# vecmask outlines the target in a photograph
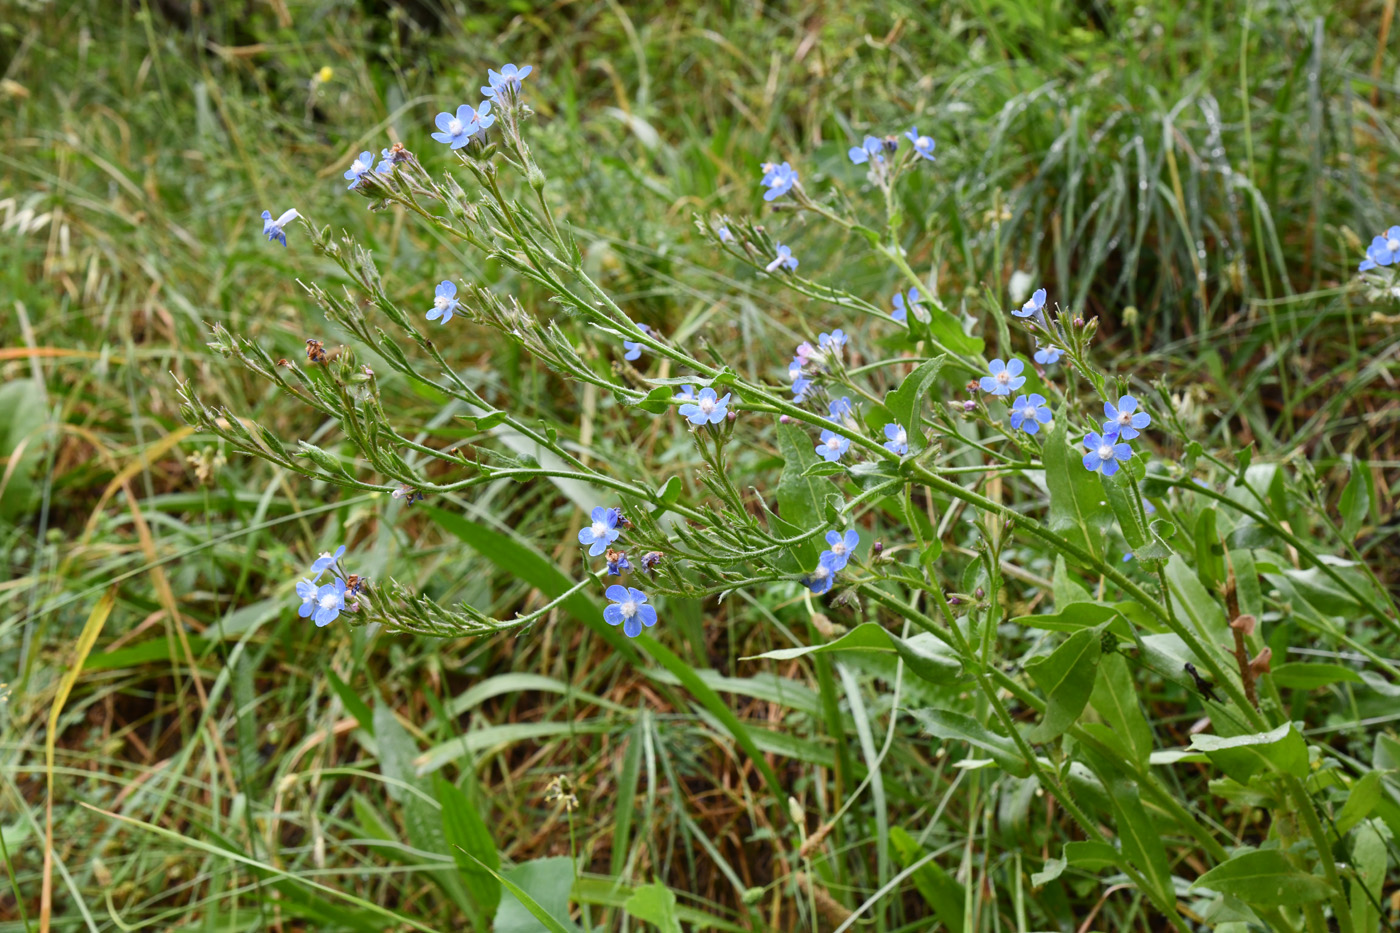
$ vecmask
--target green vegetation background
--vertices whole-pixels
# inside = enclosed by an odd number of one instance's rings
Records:
[[[747,758],[672,676],[614,657],[565,617],[516,638],[446,643],[311,626],[295,617],[291,583],[315,553],[351,539],[367,575],[391,574],[437,597],[505,614],[539,599],[528,583],[498,572],[420,509],[390,527],[374,497],[344,497],[237,458],[181,430],[171,374],[196,380],[203,398],[313,442],[326,429],[203,346],[214,320],[293,357],[310,337],[338,343],[295,280],[337,281],[291,231],[286,251],[261,238],[258,213],[293,206],[368,243],[404,304],[427,310],[438,279],[492,280],[497,271],[346,193],[340,173],[355,153],[401,140],[435,169],[447,166],[427,134],[433,113],[477,98],[487,67],[529,62],[536,151],[600,278],[624,304],[679,339],[701,332],[748,367],[782,367],[787,348],[826,312],[725,269],[692,231],[692,212],[759,213],[758,162],[791,159],[809,179],[850,175],[844,153],[852,139],[919,128],[937,138],[939,162],[910,194],[905,213],[924,233],[916,267],[938,267],[943,300],[975,307],[1025,269],[1063,304],[1099,318],[1103,363],[1162,374],[1203,445],[1313,466],[1329,482],[1355,457],[1377,465],[1379,516],[1390,512],[1396,402],[1394,324],[1346,289],[1369,236],[1397,221],[1396,60],[1382,38],[1393,3],[955,1],[943,3],[509,3],[492,10],[445,1],[0,2],[0,437],[4,574],[0,592],[0,826],[11,878],[0,890],[0,931],[35,925],[47,875],[56,928],[266,929],[277,918],[316,929],[382,927],[370,904],[449,930],[461,922],[440,870],[449,854],[415,846],[413,795],[394,780],[417,769],[459,785],[509,863],[569,854],[568,820],[544,789],[560,773],[578,787],[574,835],[589,872],[639,885],[656,877],[731,924],[815,925],[789,884],[798,865]],[[714,605],[673,605],[661,636],[756,732],[771,765],[812,812],[844,793],[803,672],[736,659],[785,645],[803,615],[759,592]],[[883,770],[892,823],[919,826],[949,872],[973,860],[978,916],[1077,918],[1096,903],[1093,889],[1032,894],[1027,880],[1058,828],[1029,825],[1012,788],[961,779],[911,733]],[[457,356],[500,399],[538,407],[575,426],[582,446],[625,429],[614,408],[462,325],[451,330]],[[558,546],[549,555],[567,574],[576,564],[577,512],[548,486],[506,487],[442,507]],[[874,296],[893,287],[832,232],[775,216],[804,263]],[[833,896],[849,908],[873,889],[875,854],[858,812]],[[403,419],[445,445],[460,431],[437,417],[442,402],[392,385]],[[691,452],[634,437],[658,478],[689,469]],[[78,637],[105,592],[116,598],[75,684]],[[1394,538],[1379,521],[1363,552],[1393,582]],[[1127,900],[1104,907],[1105,929],[1150,923]],[[928,907],[912,893],[890,914],[922,930]],[[52,782],[53,865],[43,860],[48,782]],[[596,883],[595,905],[619,905],[627,892]],[[1045,574],[1047,555],[1025,554],[1031,580]],[[740,903],[748,888],[763,888],[754,914]],[[48,716],[70,685],[54,732]]]

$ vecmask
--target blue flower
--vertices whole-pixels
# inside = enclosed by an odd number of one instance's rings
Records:
[[[1013,310],[1011,313],[1015,316],[1021,318],[1027,318],[1037,314],[1042,310],[1045,304],[1047,294],[1045,288],[1039,288],[1033,294],[1030,299],[1025,302],[1020,310]]]
[[[805,376],[799,375],[792,383],[791,389],[794,396],[793,402],[799,402],[805,400],[808,394],[813,389],[813,383],[811,379]]]
[[[716,232],[719,238],[722,243],[729,243],[734,242],[735,238],[726,225],[721,224],[716,228]]]
[[[591,510],[591,524],[578,532],[579,544],[590,545],[589,556],[599,556],[614,541],[618,538],[621,532],[617,527],[619,514],[601,505]]]
[[[798,180],[798,173],[786,161],[778,165],[766,162],[762,167],[765,173],[762,179],[761,184],[768,189],[763,196],[766,201],[772,201],[789,192]]]
[[[642,352],[643,345],[639,342],[623,340],[623,346],[625,351],[624,360],[633,361],[639,359]],[[641,323],[637,323],[637,327],[642,333],[649,334],[650,330],[648,325]]]
[[[436,286],[433,307],[427,312],[426,319],[434,322],[440,318],[444,325],[450,320],[461,303],[456,299],[457,287],[451,280],[444,280]]]
[[[631,569],[630,562],[625,553],[609,549],[607,552],[607,575],[618,575]]]
[[[766,272],[771,273],[782,267],[793,271],[799,266],[799,260],[792,256],[791,248],[779,242],[776,246],[776,258],[765,267]]]
[[[368,151],[363,151],[352,163],[350,167],[344,174],[344,178],[350,181],[349,189],[353,189],[359,184],[361,177],[370,172],[373,165],[373,155]]]
[[[1008,363],[998,359],[993,359],[988,366],[990,375],[979,378],[982,391],[998,396],[1006,396],[1023,385],[1027,378],[1020,375],[1025,365],[1017,358],[1012,358]]]
[[[1035,362],[1041,365],[1049,365],[1057,363],[1061,358],[1063,351],[1053,346],[1048,345],[1044,347],[1040,347],[1037,341],[1037,349],[1034,354],[1034,358]]]
[[[490,113],[491,101],[480,102],[479,109],[474,109],[465,103],[458,107],[455,115],[448,112],[440,112],[434,120],[440,132],[432,133],[432,138],[440,143],[449,144],[452,149],[461,149],[469,143],[473,136],[483,131],[494,123],[495,117]]]
[[[288,210],[274,220],[269,211],[264,210],[261,215],[264,222],[263,233],[267,238],[269,242],[276,241],[281,243],[284,247],[287,245],[284,231],[284,227],[293,220],[300,216],[298,211],[294,208]]]
[[[849,439],[830,430],[822,430],[820,437],[820,442],[815,448],[815,452],[824,459],[830,462],[838,461],[843,454],[849,449],[851,443]]]
[[[1110,476],[1118,471],[1120,462],[1125,462],[1133,457],[1133,452],[1129,444],[1119,442],[1117,432],[1107,432],[1102,436],[1091,431],[1084,437],[1083,446],[1089,451],[1083,457],[1082,461],[1085,468],[1091,471],[1099,471],[1106,476]]]
[[[681,385],[682,391],[673,397],[676,400],[680,400],[692,402],[696,399],[696,392],[694,386],[689,384]]]
[[[833,530],[827,532],[825,538],[831,549],[822,551],[820,558],[820,563],[826,566],[834,573],[844,569],[849,561],[852,552],[859,542],[859,534],[853,529],[848,529],[843,536],[840,532]]]
[[[847,416],[852,414],[854,410],[850,397],[845,396],[829,401],[829,411],[828,420],[834,422],[839,423]]]
[[[894,310],[891,314],[892,319],[902,322],[907,321],[907,312],[912,305],[918,302],[920,297],[918,289],[911,287],[908,291],[907,297],[903,294],[897,291],[893,299]]]
[[[484,97],[503,104],[502,95],[513,95],[519,92],[522,80],[532,72],[532,65],[527,65],[519,69],[515,64],[507,64],[502,66],[500,73],[488,68],[488,85],[480,89]]]
[[[311,565],[309,572],[313,581],[317,579],[327,570],[333,567],[336,562],[345,554],[346,547],[341,544],[334,553],[323,552]]]
[[[824,350],[834,353],[839,353],[847,341],[847,337],[842,330],[838,328],[829,333],[823,333],[819,335],[819,347]]]
[[[727,393],[723,398],[719,398],[712,387],[701,388],[699,395],[694,402],[679,406],[678,411],[694,425],[716,424],[724,420],[727,414],[726,406],[730,403],[731,393]]]
[[[1390,265],[1400,260],[1400,226],[1391,226],[1383,236],[1376,236],[1366,251],[1367,258],[1360,265],[1358,271],[1368,271],[1377,267]]]
[[[318,627],[323,627],[336,619],[341,611],[345,610],[346,583],[342,580],[337,578],[318,589],[315,599],[315,608],[313,620]]]
[[[647,603],[647,594],[634,588],[613,584],[606,589],[605,595],[612,603],[604,609],[604,619],[611,625],[621,625],[625,634],[629,637],[636,637],[641,633],[643,625],[650,627],[657,623],[657,614],[655,608]]]
[[[866,135],[861,146],[852,148],[847,152],[851,161],[856,164],[865,164],[873,158],[876,163],[884,163],[883,142],[877,137]]]
[[[1133,396],[1125,395],[1120,397],[1117,407],[1108,402],[1104,402],[1104,412],[1108,420],[1104,421],[1104,431],[1117,433],[1123,440],[1130,440],[1139,436],[1139,432],[1151,423],[1151,416],[1145,412],[1137,412],[1138,402]]]
[[[817,568],[802,579],[802,583],[815,595],[821,595],[831,590],[834,580],[835,572],[823,562],[818,564]]]
[[[888,440],[882,445],[892,452],[901,456],[907,454],[909,450],[907,430],[896,423],[889,423],[884,426],[884,433]]]
[[[921,135],[916,128],[912,128],[904,135],[911,140],[915,154],[919,157],[929,161],[936,161],[933,152],[937,144],[931,137]]]
[[[1038,393],[1028,396],[1018,396],[1013,403],[1010,419],[1013,428],[1032,434],[1038,433],[1040,424],[1050,423],[1053,416],[1051,411],[1046,404],[1046,399]]]
[[[296,585],[296,591],[302,602],[298,610],[299,617],[304,618],[310,617],[316,609],[316,600],[318,589],[317,585],[311,579],[302,579]]]

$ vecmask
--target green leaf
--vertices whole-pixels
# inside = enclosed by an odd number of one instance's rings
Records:
[[[1174,892],[1170,869],[1162,837],[1152,822],[1141,802],[1136,783],[1116,778],[1110,784],[1110,797],[1115,815],[1115,823],[1124,858],[1141,872],[1150,889],[1146,892],[1160,908],[1174,903]]]
[[[443,528],[457,537],[499,568],[528,583],[549,598],[557,598],[573,586],[574,582],[551,561],[516,536],[486,526],[436,507],[420,504],[417,508],[421,508]],[[564,601],[560,606],[634,665],[641,661],[630,639],[605,622],[597,605],[580,591]]]
[[[1083,468],[1081,456],[1071,447],[1066,437],[1067,419],[1056,419],[1046,437],[1042,453],[1046,484],[1049,491],[1049,522],[1051,529],[1062,534],[1074,544],[1096,557],[1102,556],[1102,529],[1111,517],[1111,510],[1102,502],[1103,490],[1095,475]]]
[[[1098,474],[1100,483],[1104,496],[1116,519],[1130,549],[1136,554],[1148,540],[1147,532],[1138,513],[1135,500],[1134,481],[1130,473],[1125,470],[1120,470],[1112,477]]]
[[[483,920],[494,916],[501,900],[501,884],[490,872],[500,869],[499,856],[490,832],[480,814],[463,791],[445,778],[434,775],[434,788],[441,808],[444,837],[450,846],[465,888],[473,907],[472,913]]]
[[[1349,881],[1351,911],[1355,929],[1359,931],[1370,931],[1379,928],[1380,915],[1375,905],[1383,903],[1383,886],[1386,876],[1388,857],[1387,846],[1373,821],[1368,821],[1357,828],[1350,847],[1350,862],[1356,873]]]
[[[1382,798],[1384,791],[1382,774],[1376,770],[1367,773],[1351,785],[1346,801],[1335,819],[1335,828],[1338,836],[1344,836],[1363,819],[1370,815]]]
[[[806,432],[794,423],[780,423],[777,427],[778,446],[784,461],[784,466],[779,479],[777,497],[779,517],[798,532],[807,531],[824,523],[822,502],[825,494],[833,488],[829,481],[807,475],[806,471],[820,461],[815,451],[815,446]],[[815,543],[808,541],[791,549],[800,566],[810,569],[816,565],[819,551]]]
[[[637,404],[642,410],[652,414],[662,414],[672,407],[672,402],[676,393],[672,386],[656,386]]]
[[[490,430],[505,421],[509,413],[503,410],[497,410],[478,416],[459,416],[460,419],[473,424],[475,430],[484,432]]]
[[[1153,746],[1152,732],[1139,704],[1137,688],[1127,663],[1122,655],[1115,653],[1101,657],[1098,673],[1090,698],[1091,705],[1105,720],[1116,736],[1125,738],[1135,764],[1145,768],[1148,764]]]
[[[346,709],[355,719],[360,727],[373,734],[373,715],[369,707],[360,696],[341,680],[334,670],[327,665],[325,670],[332,688],[339,698]]]
[[[1280,687],[1309,690],[1340,682],[1365,683],[1360,675],[1352,669],[1339,664],[1303,662],[1288,662],[1273,669],[1271,675],[1276,685]]]
[[[1201,510],[1194,527],[1194,542],[1197,569],[1208,589],[1214,589],[1225,580],[1224,546],[1217,529],[1217,511],[1212,507],[1206,507]]]
[[[1180,555],[1173,555],[1166,565],[1166,575],[1173,602],[1178,616],[1187,618],[1199,638],[1209,644],[1219,644],[1232,643],[1223,608],[1213,599],[1195,574]]]
[[[574,879],[573,860],[565,855],[528,861],[517,866],[505,875],[476,860],[481,868],[493,876],[512,897],[503,897],[496,912],[492,929],[494,933],[540,933],[540,925],[549,933],[579,933],[579,928],[569,920],[568,905]]]
[[[938,356],[921,364],[906,377],[897,388],[887,394],[885,404],[900,425],[906,428],[911,448],[924,446],[921,431],[926,398],[947,357]]]
[[[910,710],[912,714],[930,734],[940,739],[963,741],[985,752],[1000,767],[1009,774],[1024,778],[1030,774],[1030,766],[1012,739],[994,733],[970,717],[945,709],[926,708]]]
[[[684,489],[684,483],[679,476],[673,474],[655,494],[655,499],[660,506],[671,506],[678,500]]]
[[[1025,665],[1026,671],[1047,696],[1047,707],[1042,721],[1028,737],[1031,741],[1044,742],[1059,736],[1074,724],[1088,702],[1094,685],[1101,653],[1101,632],[1096,629],[1082,629],[1071,636],[1048,656],[1037,657]]]
[[[839,462],[820,460],[806,468],[801,475],[804,477],[826,477],[845,472],[847,468]]]
[[[1262,849],[1238,854],[1201,875],[1191,886],[1207,888],[1219,893],[1236,897],[1248,904],[1261,907],[1294,906],[1324,899],[1332,892],[1324,878],[1296,869],[1277,849]]]
[[[0,517],[13,520],[27,512],[34,503],[36,489],[34,479],[45,448],[46,427],[49,418],[43,384],[36,379],[13,379],[0,386],[0,465]],[[17,457],[17,462],[12,462],[11,457]]]
[[[1067,865],[1065,858],[1050,858],[1045,861],[1043,870],[1032,874],[1030,880],[1033,887],[1038,888],[1059,878]]]
[[[929,860],[913,871],[912,877],[915,887],[938,919],[950,933],[963,933],[965,926],[964,908],[965,894],[963,886],[934,861]],[[889,832],[889,838],[901,867],[907,870],[926,856],[923,847],[901,826],[891,826]]]
[[[1069,865],[1089,871],[1097,871],[1107,867],[1118,866],[1122,863],[1120,853],[1110,843],[1094,841],[1075,841],[1064,844],[1064,859]]]
[[[848,652],[867,652],[883,654],[898,654],[913,673],[930,683],[947,684],[957,680],[962,666],[931,633],[920,633],[906,640],[890,633],[877,623],[870,622],[859,625],[833,642],[813,646],[774,650],[753,657],[767,659],[788,660],[812,654]]]
[[[982,339],[970,336],[964,332],[961,321],[951,313],[934,308],[929,308],[930,318],[926,325],[929,335],[944,348],[953,352],[979,357],[985,349],[985,343]]]
[[[683,933],[676,911],[677,901],[674,893],[665,885],[658,883],[637,887],[631,896],[624,904],[624,910],[631,916],[654,925],[663,933]]]
[[[1371,504],[1375,494],[1373,477],[1369,465],[1363,462],[1353,462],[1350,476],[1339,500],[1339,511],[1342,519],[1341,536],[1345,542],[1354,542],[1371,509]]]
[[[1075,602],[1062,605],[1057,602],[1058,612],[1015,617],[1011,620],[1014,624],[1046,630],[1072,632],[1099,625],[1114,619],[1118,616],[1116,609],[1108,604],[1093,602]]]
[[[1194,735],[1191,739],[1191,749],[1204,752],[1213,764],[1239,783],[1246,784],[1253,775],[1262,771],[1275,771],[1301,778],[1307,775],[1309,768],[1307,746],[1303,738],[1290,721],[1267,733],[1227,737],[1205,734]]]

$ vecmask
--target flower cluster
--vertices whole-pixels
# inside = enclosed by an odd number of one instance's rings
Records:
[[[1097,471],[1108,477],[1115,474],[1122,465],[1134,456],[1131,446],[1124,442],[1139,436],[1140,431],[1151,423],[1151,417],[1147,412],[1138,410],[1138,400],[1131,395],[1122,395],[1116,406],[1111,402],[1104,402],[1105,419],[1102,433],[1090,432],[1085,435],[1083,446],[1088,450],[1083,457],[1083,466],[1092,472]]]
[[[825,539],[829,547],[821,552],[817,568],[803,578],[803,585],[807,586],[813,594],[820,595],[826,593],[832,588],[837,573],[846,568],[859,541],[859,534],[853,529],[849,529],[843,533],[833,529],[826,532]]]
[[[347,548],[341,544],[334,553],[323,552],[312,564],[308,571],[309,576],[297,582],[296,592],[301,601],[297,614],[302,618],[312,618],[317,627],[324,627],[336,619],[342,611],[357,611],[358,603],[353,600],[365,583],[363,578],[353,575],[343,575],[339,563]],[[333,580],[323,584],[318,582],[327,571],[332,572]],[[349,604],[345,603],[348,595],[353,601]]]
[[[1358,271],[1369,271],[1381,266],[1388,266],[1395,263],[1400,262],[1400,226],[1392,226],[1383,235],[1375,236],[1366,251],[1366,258],[1359,264]]]
[[[608,576],[619,576],[632,570],[626,552],[612,546],[630,525],[620,508],[597,506],[590,513],[591,523],[578,532],[578,541],[589,548],[588,553],[590,557],[604,556]],[[643,628],[655,625],[657,621],[657,610],[648,603],[648,596],[642,591],[633,587],[614,584],[608,587],[605,594],[612,604],[604,609],[604,618],[611,625],[621,625],[627,637],[637,637]],[[660,553],[652,552],[642,557],[642,569],[650,573],[661,559]]]

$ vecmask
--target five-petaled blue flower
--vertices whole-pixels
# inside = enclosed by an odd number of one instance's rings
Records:
[[[433,307],[427,312],[426,319],[433,322],[440,318],[442,323],[445,324],[450,321],[460,304],[456,297],[457,287],[451,280],[444,280],[436,286]]]
[[[431,133],[432,138],[440,143],[449,144],[452,149],[459,149],[467,145],[474,135],[483,131],[494,123],[495,117],[490,112],[491,100],[481,102],[478,109],[474,109],[469,105],[463,104],[458,107],[456,113],[440,112],[434,120],[440,132]]]
[[[828,531],[825,538],[831,549],[822,551],[820,558],[820,563],[826,566],[834,573],[845,568],[850,559],[852,552],[859,542],[859,534],[853,529],[848,529],[843,536],[840,532],[833,530]]]
[[[764,194],[764,199],[769,202],[789,192],[798,180],[798,174],[786,161],[778,165],[766,162],[762,167],[765,172],[761,184],[768,189]]]
[[[726,407],[729,403],[732,393],[728,393],[720,399],[713,387],[705,387],[700,390],[698,397],[693,402],[679,406],[678,411],[694,425],[716,424],[724,420],[727,414]]]
[[[822,430],[820,437],[820,443],[814,448],[817,454],[829,462],[836,462],[849,448],[852,443],[849,439],[830,430]]]
[[[623,346],[625,351],[624,360],[633,361],[638,359],[642,353],[643,345],[639,342],[623,340]],[[650,330],[649,326],[643,323],[637,323],[636,326],[642,333],[649,334]]]
[[[799,266],[799,260],[792,256],[791,248],[779,242],[776,246],[776,257],[765,268],[766,272],[771,273],[782,267],[793,271]]]
[[[839,423],[847,416],[852,414],[854,409],[851,400],[847,395],[842,397],[829,401],[829,414],[827,420]]]
[[[819,336],[819,348],[838,354],[847,341],[847,337],[842,330],[838,328],[829,333],[821,333]]]
[[[1367,258],[1360,263],[1358,271],[1368,271],[1377,267],[1389,265],[1400,261],[1400,226],[1391,226],[1383,236],[1376,236],[1366,251]]]
[[[302,618],[308,618],[317,610],[316,600],[318,589],[316,583],[309,579],[302,579],[296,585],[296,591],[302,602],[297,614]]]
[[[338,560],[343,556],[346,550],[346,546],[341,544],[333,554],[324,552],[313,562],[309,571],[313,581],[318,579],[327,570],[333,567]]]
[[[605,595],[612,603],[604,609],[605,620],[611,625],[621,625],[625,634],[629,637],[637,637],[641,632],[644,625],[648,627],[654,626],[658,620],[655,608],[647,603],[647,595],[638,589],[615,584],[607,588]]]
[[[896,423],[889,423],[884,426],[884,433],[888,440],[882,445],[892,452],[901,456],[907,454],[909,450],[908,435],[904,427]]]
[[[856,164],[865,164],[873,158],[876,163],[883,163],[884,159],[883,152],[883,142],[878,137],[866,135],[861,146],[853,147],[847,152],[851,161]]]
[[[802,579],[802,583],[815,595],[821,595],[831,590],[834,580],[835,572],[824,563],[819,563],[816,569]]]
[[[488,68],[488,86],[482,87],[481,92],[484,96],[499,103],[503,103],[502,96],[515,94],[519,92],[522,80],[532,72],[532,65],[527,65],[519,69],[515,64],[507,64],[502,66],[500,73]]]
[[[800,402],[804,400],[813,387],[813,383],[811,379],[805,376],[799,375],[792,383],[791,389],[794,396],[793,402]]]
[[[263,233],[267,238],[269,242],[276,241],[281,243],[284,247],[287,245],[284,228],[290,222],[300,216],[298,211],[294,208],[288,210],[274,220],[269,211],[264,210],[261,215],[264,222]]]
[[[1010,419],[1013,428],[1032,434],[1038,433],[1040,425],[1049,423],[1053,416],[1043,396],[1039,394],[1018,396],[1013,403]]]
[[[1121,442],[1116,432],[1107,432],[1102,435],[1090,431],[1083,440],[1083,446],[1089,451],[1083,457],[1083,465],[1090,471],[1099,471],[1106,476],[1111,476],[1118,471],[1120,462],[1125,462],[1133,457],[1133,452],[1129,444]]]
[[[349,189],[353,189],[359,184],[361,177],[370,172],[373,166],[373,155],[368,151],[363,151],[352,163],[350,167],[344,174],[344,178],[350,181]]]
[[[610,544],[617,539],[621,532],[617,527],[619,515],[618,511],[599,506],[591,510],[591,524],[578,532],[579,544],[590,545],[589,556],[597,556],[603,553]]]
[[[1040,312],[1043,308],[1045,304],[1047,294],[1045,288],[1039,288],[1033,294],[1030,299],[1025,302],[1019,310],[1013,310],[1011,313],[1015,316],[1021,318],[1028,318]]]
[[[1134,396],[1125,395],[1120,397],[1116,407],[1110,402],[1104,402],[1104,412],[1107,418],[1104,424],[1104,432],[1115,432],[1122,440],[1130,440],[1139,436],[1139,432],[1151,423],[1151,416],[1144,411],[1137,411],[1138,401]]]
[[[1037,342],[1037,349],[1034,354],[1034,358],[1035,362],[1041,365],[1049,365],[1057,363],[1062,355],[1063,351],[1056,347],[1048,345],[1041,348]]]
[[[906,295],[897,291],[893,299],[894,310],[891,314],[892,319],[902,322],[906,322],[908,310],[919,301],[920,295],[917,288],[911,287]]]
[[[337,578],[317,589],[313,620],[318,627],[323,627],[336,619],[341,611],[345,610],[346,584],[344,580]]]
[[[919,157],[929,161],[936,161],[933,152],[937,144],[931,137],[920,135],[917,128],[912,127],[905,135],[911,140],[915,154]]]
[[[982,391],[999,396],[1009,395],[1025,383],[1026,377],[1020,375],[1025,365],[1017,358],[1013,358],[1008,362],[998,359],[993,359],[988,366],[990,375],[979,378]]]

